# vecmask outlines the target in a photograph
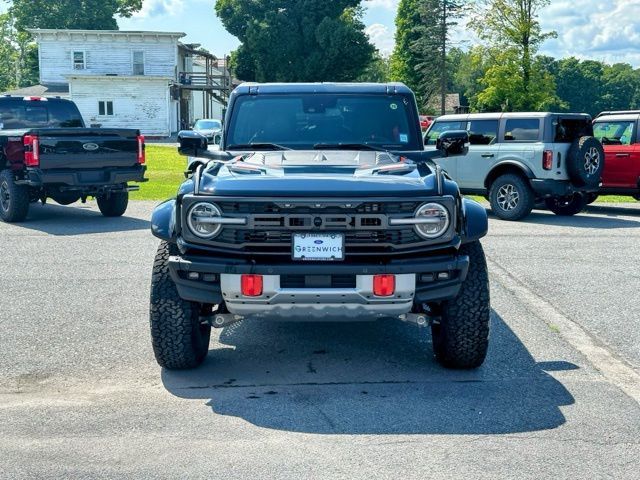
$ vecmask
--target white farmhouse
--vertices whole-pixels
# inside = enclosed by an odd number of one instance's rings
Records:
[[[166,137],[190,124],[203,113],[219,115],[227,98],[231,83],[228,70],[217,70],[218,59],[192,45],[182,45],[179,40],[186,34],[177,32],[31,29],[30,33],[35,37],[39,50],[40,85],[6,93],[19,95],[63,96],[76,102],[88,126],[139,128],[143,134],[153,137]],[[199,65],[198,71],[194,72],[194,65]]]

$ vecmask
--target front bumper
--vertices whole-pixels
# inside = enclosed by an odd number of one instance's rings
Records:
[[[28,168],[25,173],[24,177],[15,183],[34,187],[41,187],[49,185],[58,185],[63,186],[65,190],[83,190],[110,185],[121,185],[130,182],[135,182],[142,183],[149,180],[144,178],[146,170],[146,165],[138,165],[138,166],[126,168],[110,168],[90,170],[75,170],[61,169],[43,170],[36,168]]]
[[[576,193],[591,193],[599,191],[599,187],[590,187],[586,186],[578,187],[574,185],[569,181],[564,181],[548,179],[530,179],[530,184],[536,195],[543,198],[558,197],[564,197],[572,195]]]
[[[386,314],[385,309],[395,315],[397,310],[408,312],[414,303],[420,304],[450,300],[457,296],[469,270],[469,257],[462,255],[439,255],[407,260],[394,260],[383,264],[347,263],[332,262],[328,263],[283,263],[279,264],[253,263],[249,261],[207,257],[171,256],[169,260],[169,270],[181,297],[186,300],[206,304],[221,304],[225,301],[231,312],[234,305],[240,310],[251,300],[242,298],[233,282],[238,282],[241,274],[263,274],[274,292],[269,293],[271,300],[277,292],[279,298],[277,303],[267,302],[267,306],[275,305],[271,310],[280,310],[284,316],[288,313],[283,310],[295,311],[290,305],[300,302],[290,297],[291,293],[279,287],[280,277],[287,275],[321,276],[340,275],[352,275],[356,277],[356,287],[351,289],[313,288],[296,288],[294,293],[306,305],[313,305],[312,309],[326,312],[333,309],[342,317],[350,308],[355,312],[367,312],[376,316],[378,312]],[[389,302],[367,297],[374,274],[396,274],[398,283],[402,282],[402,297],[391,299],[389,306],[382,305]],[[411,288],[406,288],[407,282],[411,284]],[[259,309],[265,311],[264,305]]]

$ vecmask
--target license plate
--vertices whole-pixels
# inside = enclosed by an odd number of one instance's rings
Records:
[[[344,260],[344,247],[345,239],[343,234],[335,234],[331,233],[325,234],[317,234],[293,234],[292,256],[294,260],[311,261],[337,261]]]

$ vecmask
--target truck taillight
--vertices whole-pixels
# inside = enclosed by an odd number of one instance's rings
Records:
[[[138,150],[138,163],[143,165],[146,161],[145,146],[145,138],[142,134],[137,136]]]
[[[543,165],[542,165],[544,170],[552,170],[553,166],[553,151],[549,150],[545,150],[543,153]]]
[[[34,135],[24,135],[24,162],[27,167],[35,167],[39,166],[40,161],[39,140],[38,136]]]

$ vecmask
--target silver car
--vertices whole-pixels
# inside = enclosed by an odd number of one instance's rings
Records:
[[[222,131],[222,121],[215,119],[201,119],[196,121],[192,129],[197,132],[206,137],[209,143],[215,143],[216,137],[219,139]]]
[[[463,157],[440,158],[436,161],[458,184],[463,193],[481,195],[489,199],[493,212],[500,218],[506,220],[519,220],[529,215],[536,203],[544,202],[548,208],[558,215],[576,215],[587,205],[588,193],[598,191],[604,166],[604,151],[599,141],[593,137],[592,118],[586,114],[535,113],[496,113],[447,115],[437,118],[425,134],[425,144],[427,149],[435,148],[436,140],[442,132],[454,130],[468,130],[470,137],[469,154]]]

